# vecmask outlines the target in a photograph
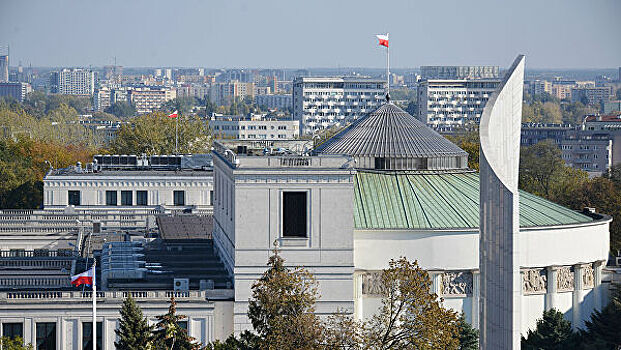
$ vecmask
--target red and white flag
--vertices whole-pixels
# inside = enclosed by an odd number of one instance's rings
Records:
[[[384,35],[380,34],[375,36],[379,39],[379,45],[382,46],[389,47],[389,38],[388,34]]]
[[[173,113],[168,115],[169,118],[177,118],[178,116],[178,111],[174,111]]]
[[[89,285],[93,286],[94,266],[88,270],[79,274],[75,275],[71,277],[71,284],[75,286],[76,287],[83,284]]]

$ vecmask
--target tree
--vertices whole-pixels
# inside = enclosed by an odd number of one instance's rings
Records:
[[[479,331],[466,321],[464,313],[462,313],[459,318],[458,325],[459,323],[459,345],[458,350],[479,350]]]
[[[314,306],[317,299],[318,287],[316,280],[308,271],[302,268],[289,268],[285,267],[283,258],[278,254],[278,250],[274,248],[274,252],[267,262],[268,268],[259,279],[252,286],[252,296],[249,302],[248,316],[258,337],[258,348],[263,349],[309,349],[317,349],[322,341],[322,327],[319,319],[314,313]]]
[[[7,350],[32,350],[34,349],[32,345],[33,344],[27,344],[25,347],[24,344],[23,339],[19,337],[13,338],[5,337],[1,337],[0,340],[0,349]]]
[[[131,120],[131,124],[122,125],[116,137],[111,143],[111,151],[120,154],[172,154],[175,150],[175,123],[178,123],[178,153],[206,153],[210,152],[211,144],[211,139],[209,131],[205,124],[199,119],[181,115],[177,121],[173,118],[168,118],[166,113],[162,112],[155,112],[136,117]]]
[[[382,298],[382,306],[378,314],[374,315],[365,325],[367,348],[380,350],[397,349],[458,349],[458,321],[457,314],[453,311],[443,308],[437,295],[430,292],[431,281],[427,272],[420,268],[416,261],[412,262],[403,257],[398,260],[390,260],[388,269],[382,272],[380,280],[380,287]]]
[[[561,152],[555,144],[550,140],[545,140],[529,147],[523,148],[520,153],[520,172],[519,176],[520,188],[532,193],[549,198],[555,176],[563,170],[565,164],[561,157]]]
[[[112,114],[121,119],[132,117],[136,114],[136,109],[134,105],[128,102],[121,101],[113,104],[104,110],[106,111],[104,112]]]
[[[479,159],[480,145],[479,134],[478,130],[473,130],[467,132],[448,137],[449,140],[454,143],[462,149],[468,153],[468,167],[475,170],[479,170]]]
[[[178,97],[164,103],[160,109],[165,112],[169,113],[176,110],[179,114],[185,115],[191,112],[192,108],[198,104],[197,98],[192,97]]]
[[[200,349],[200,345],[196,343],[194,339],[188,335],[187,330],[180,326],[179,322],[188,317],[176,314],[176,303],[174,297],[171,297],[169,309],[167,313],[157,317],[158,321],[156,325],[155,325],[154,338],[155,349],[178,350],[191,350]]]
[[[571,322],[565,319],[562,313],[555,309],[544,311],[542,318],[537,321],[537,325],[535,330],[529,330],[526,338],[522,337],[522,349],[527,350],[538,350],[542,349],[549,350],[557,350],[574,349],[578,341],[577,335],[571,330]]]
[[[147,319],[143,315],[142,311],[130,294],[125,300],[120,311],[121,316],[119,328],[115,330],[118,340],[115,344],[116,349],[123,350],[137,350],[150,349],[153,341],[151,333],[153,329],[148,323]]]
[[[582,334],[585,341],[586,348],[609,349],[615,350],[621,348],[621,286],[615,285],[612,291],[611,299],[608,305],[601,311],[597,310],[591,315],[591,319],[585,322],[585,327],[586,331]]]

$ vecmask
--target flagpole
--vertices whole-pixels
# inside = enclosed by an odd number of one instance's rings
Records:
[[[387,96],[389,96],[390,84],[390,80],[389,59],[389,45],[386,46],[387,52]],[[387,33],[386,35],[388,39],[389,37],[389,33]]]
[[[96,325],[97,327],[96,316],[97,318],[96,309],[96,260],[93,254],[93,267],[92,265],[93,273],[93,277],[92,300],[93,313],[92,324],[92,332],[93,350],[97,350],[97,332]]]
[[[176,156],[178,153],[178,121],[179,115],[177,115],[175,119],[175,154]]]

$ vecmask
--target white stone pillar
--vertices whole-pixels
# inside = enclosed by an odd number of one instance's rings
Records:
[[[354,295],[354,318],[357,320],[362,320],[363,316],[363,305],[362,290],[363,272],[354,272],[354,281],[353,285],[354,289],[353,297]]]
[[[471,323],[474,328],[479,329],[479,314],[480,292],[480,274],[479,270],[472,270],[472,279],[473,283],[472,294],[471,318]]]
[[[545,310],[549,310],[553,308],[558,308],[558,266],[548,266],[547,269],[547,289],[545,297]]]
[[[435,293],[436,294],[440,297],[442,297],[442,276],[443,272],[441,271],[431,271],[429,272],[432,283],[431,288],[431,293]]]
[[[581,305],[584,298],[582,273],[583,267],[579,264],[574,266],[574,289],[572,293],[572,315],[573,317],[572,328],[575,329],[581,328],[583,324],[582,320]]]
[[[594,309],[601,310],[603,305],[602,287],[601,283],[602,275],[602,269],[604,265],[605,261],[597,261],[593,263],[594,277],[593,285],[594,301]]]

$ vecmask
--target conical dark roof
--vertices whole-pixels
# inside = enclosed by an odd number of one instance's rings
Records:
[[[344,154],[350,156],[400,158],[410,158],[448,156],[466,156],[466,152],[400,108],[390,103],[385,103],[373,112],[357,120],[345,129],[317,147],[314,152],[321,154]]]

